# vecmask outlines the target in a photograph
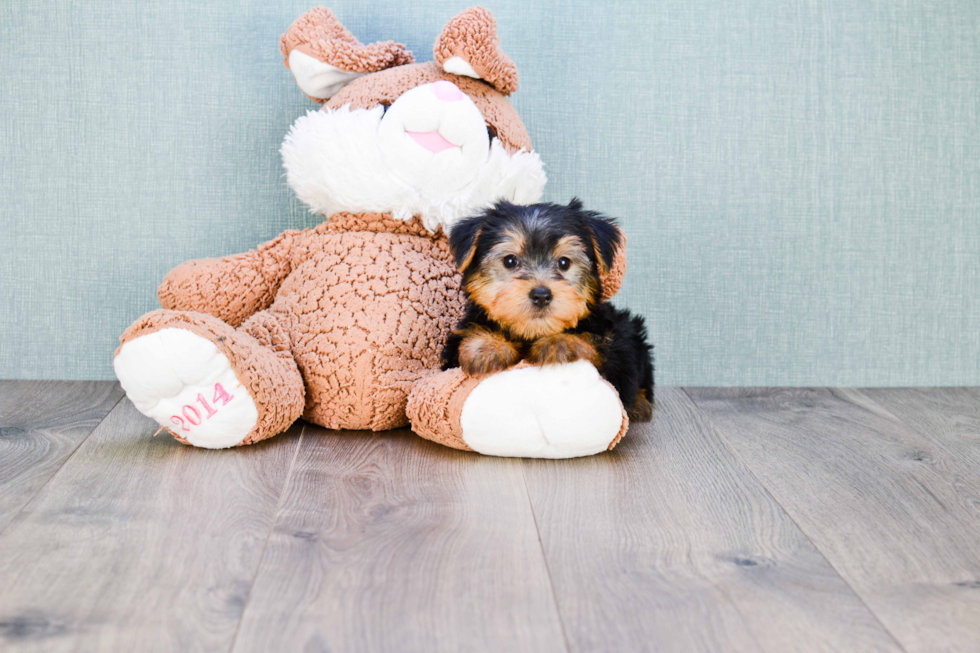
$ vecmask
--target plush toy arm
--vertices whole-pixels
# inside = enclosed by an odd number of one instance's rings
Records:
[[[218,258],[192,260],[179,265],[167,274],[158,290],[158,298],[165,309],[201,312],[214,316],[235,327],[255,313],[269,307],[274,300],[280,285],[296,265],[304,259],[307,251],[305,240],[310,231],[287,231],[275,239],[245,253]]]
[[[471,450],[487,455],[536,458],[569,458],[595,454],[612,448],[621,440],[629,425],[628,417],[615,390],[588,361],[562,365],[532,366],[523,362],[512,368],[483,378],[470,377],[456,367],[422,379],[413,388],[408,400],[406,411],[414,431],[422,437],[456,449]]]

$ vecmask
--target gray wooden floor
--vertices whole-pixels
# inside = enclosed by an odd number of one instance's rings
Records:
[[[257,446],[223,451],[196,450],[154,433],[156,426],[136,411],[113,382],[0,382],[0,651],[61,651],[616,651],[980,651],[980,389],[829,390],[825,389],[658,389],[654,423],[635,427],[615,452],[572,461],[527,461],[488,458],[439,447],[403,431],[381,434],[333,433],[305,424]]]

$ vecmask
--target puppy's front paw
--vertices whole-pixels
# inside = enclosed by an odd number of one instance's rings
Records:
[[[505,338],[502,334],[482,329],[472,329],[464,336],[459,349],[459,356],[460,366],[467,375],[474,376],[483,376],[504,370],[516,364],[520,359],[520,353],[516,346]]]
[[[532,344],[527,358],[528,362],[537,365],[551,365],[571,363],[580,360],[586,360],[596,365],[598,355],[587,336],[564,333],[560,333],[538,339]]]

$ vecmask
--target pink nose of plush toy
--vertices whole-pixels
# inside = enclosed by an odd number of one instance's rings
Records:
[[[433,90],[437,98],[440,100],[448,102],[453,102],[463,99],[463,92],[453,83],[445,80],[441,80],[433,83]]]

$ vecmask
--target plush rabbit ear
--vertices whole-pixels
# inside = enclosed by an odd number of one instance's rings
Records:
[[[318,7],[307,12],[294,22],[280,40],[280,50],[300,89],[315,101],[323,103],[352,80],[367,73],[414,62],[413,54],[402,44],[389,41],[365,45],[360,43],[339,21],[329,9]]]
[[[484,80],[506,95],[517,90],[519,81],[516,65],[500,48],[495,19],[489,11],[481,7],[472,7],[459,14],[446,25],[437,39],[434,48],[435,59],[446,72]]]

